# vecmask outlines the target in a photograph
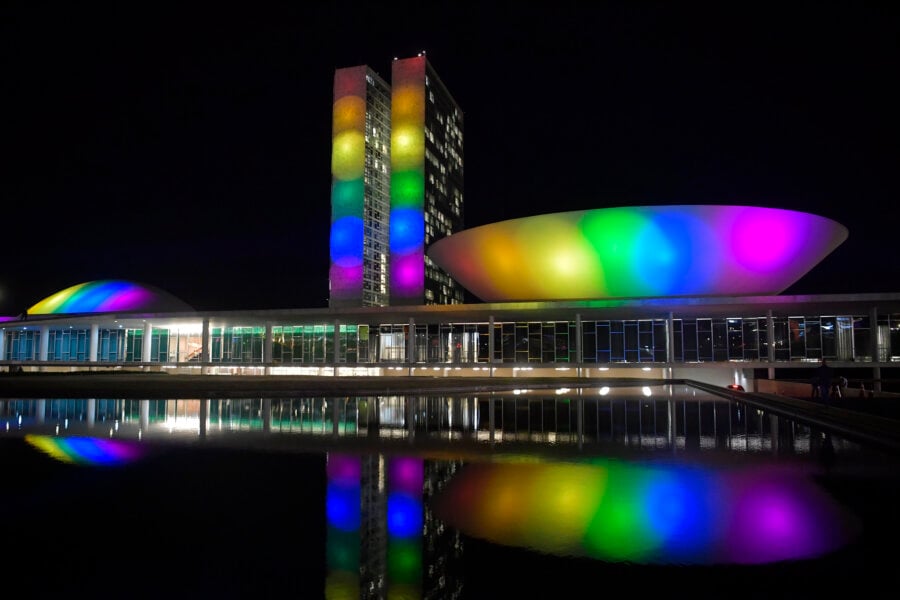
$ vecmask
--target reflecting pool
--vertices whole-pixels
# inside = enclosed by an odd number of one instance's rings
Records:
[[[890,582],[897,539],[898,461],[894,453],[842,437],[827,429],[760,410],[739,400],[679,385],[535,390],[428,396],[134,400],[112,399],[0,399],[0,462],[5,484],[0,498],[7,554],[3,565],[7,583],[34,595],[90,593],[94,597],[480,598],[628,593],[709,598],[803,597],[829,595],[840,586],[874,598]]]

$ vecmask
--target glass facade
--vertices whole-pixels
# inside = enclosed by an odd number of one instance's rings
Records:
[[[361,66],[336,70],[334,78],[330,258],[329,283],[330,287],[329,306],[386,306],[389,302],[388,276],[391,161],[391,98],[389,85],[368,67]]]
[[[464,229],[463,196],[463,113],[430,65],[426,60],[425,93],[425,157],[424,248],[429,247],[434,242]],[[435,264],[427,255],[423,255],[425,266],[424,304],[458,304],[464,301],[462,288],[442,269]]]
[[[900,313],[878,315],[874,329],[869,315],[818,315],[763,317],[672,318],[670,326],[668,319],[609,319],[475,322],[330,324],[326,323],[279,324],[271,326],[269,339],[265,325],[211,327],[208,340],[209,363],[241,365],[406,364],[539,364],[693,363],[737,361],[786,362],[818,360],[873,362],[900,362]],[[145,343],[145,329],[98,329],[96,361],[90,360],[90,327],[65,326],[8,328],[3,332],[2,360],[13,361],[188,364],[202,362],[203,335],[200,328],[152,326],[149,343]]]
[[[427,245],[463,229],[463,113],[423,55],[393,61],[390,85],[365,65],[335,70],[334,82],[332,145],[331,233],[330,238],[329,307],[441,304],[463,303],[463,289],[424,253]]]

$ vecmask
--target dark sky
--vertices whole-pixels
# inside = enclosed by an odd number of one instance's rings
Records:
[[[849,227],[850,239],[785,293],[899,292],[900,284],[897,243],[900,190],[900,96],[896,88],[900,39],[897,3],[791,3],[559,2],[420,2],[418,9],[404,3],[136,3],[6,3],[0,11],[3,117],[0,132],[3,263],[0,267],[0,315],[15,315],[55,291],[93,279],[124,278],[160,286],[201,310],[326,307],[327,301],[332,81],[334,69],[366,63],[389,80],[392,57],[410,57],[423,50],[465,113],[465,225],[557,211],[645,204],[749,204],[809,211],[834,219]]]

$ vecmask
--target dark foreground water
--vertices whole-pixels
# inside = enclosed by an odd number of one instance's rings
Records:
[[[25,597],[194,598],[502,598],[636,596],[703,598],[825,598],[854,594],[864,598],[895,597],[899,493],[897,459],[794,422],[778,421],[734,403],[715,404],[728,418],[706,422],[703,407],[683,397],[666,411],[648,411],[644,400],[631,410],[623,399],[624,425],[610,400],[609,436],[598,412],[593,436],[578,444],[558,441],[572,428],[558,421],[538,427],[532,415],[528,432],[506,419],[507,439],[534,439],[533,444],[481,445],[473,422],[470,444],[453,437],[454,427],[424,434],[432,443],[384,444],[384,431],[360,444],[337,438],[293,433],[284,438],[271,425],[265,434],[225,419],[217,424],[222,437],[134,435],[126,422],[83,430],[64,420],[22,426],[6,404],[6,432],[0,435],[4,559],[1,567],[6,586]],[[662,413],[681,417],[665,422]]]

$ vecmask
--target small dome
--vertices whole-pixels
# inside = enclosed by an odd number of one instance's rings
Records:
[[[26,311],[28,315],[51,314],[126,312],[193,312],[193,308],[171,294],[153,286],[125,280],[96,280],[75,285],[57,292],[35,304]]]

